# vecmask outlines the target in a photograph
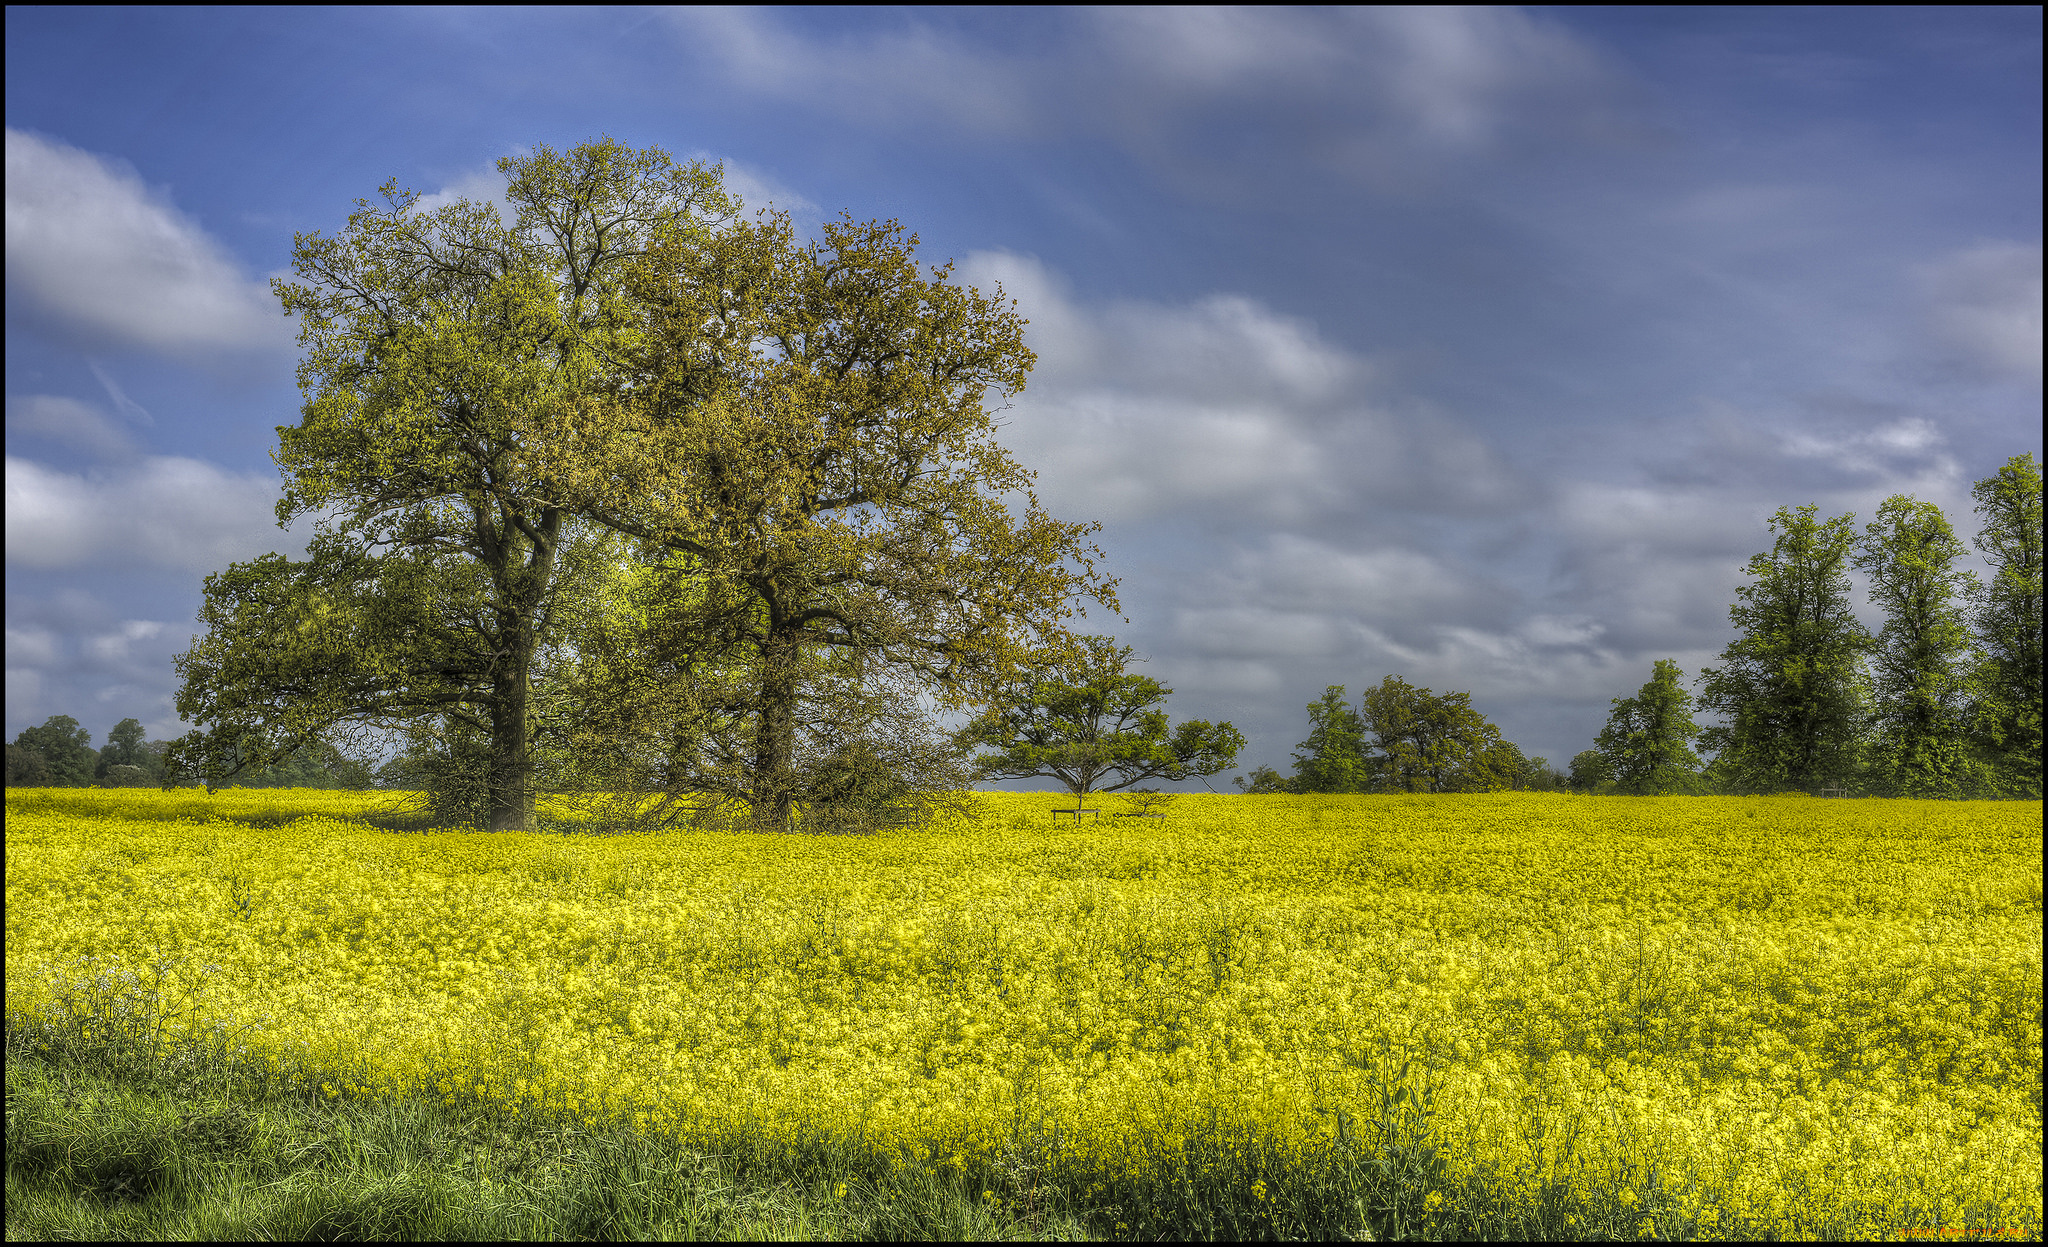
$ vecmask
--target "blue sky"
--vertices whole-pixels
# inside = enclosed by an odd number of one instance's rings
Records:
[[[1696,672],[1729,640],[1728,605],[1776,507],[1808,503],[1866,518],[1893,492],[1937,501],[1971,534],[1969,484],[2041,443],[2041,17],[2039,8],[422,10],[14,8],[7,10],[6,736],[62,712],[100,739],[122,717],[175,734],[173,656],[190,644],[203,576],[235,560],[304,546],[272,523],[274,426],[298,421],[293,329],[267,292],[300,231],[333,231],[387,177],[436,196],[491,196],[499,156],[598,137],[725,162],[730,187],[799,217],[898,218],[921,235],[925,255],[1017,297],[1040,362],[1004,434],[1060,517],[1099,521],[1127,618],[1086,621],[1138,648],[1182,715],[1233,719],[1252,741],[1243,763],[1288,769],[1309,702],[1333,682],[1358,690],[1388,674],[1464,692],[1526,750],[1563,764],[1665,656]]]

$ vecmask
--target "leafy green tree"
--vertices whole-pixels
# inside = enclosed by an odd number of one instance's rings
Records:
[[[138,719],[129,718],[121,721],[108,733],[108,743],[101,748],[95,770],[95,779],[106,779],[114,766],[132,767],[149,774],[156,759],[147,749],[144,730]]]
[[[1577,753],[1571,761],[1568,784],[1573,792],[1587,795],[1600,794],[1611,790],[1613,783],[1613,767],[1610,758],[1598,748]]]
[[[1730,616],[1738,635],[1723,651],[1721,667],[1703,669],[1698,707],[1725,715],[1728,723],[1704,730],[1701,744],[1717,755],[1710,772],[1737,791],[1772,793],[1793,789],[1816,793],[1823,787],[1853,784],[1860,774],[1860,744],[1868,715],[1868,687],[1861,663],[1872,641],[1850,607],[1846,566],[1856,541],[1852,514],[1818,521],[1816,505],[1780,509],[1768,524],[1775,536],[1772,550],[1752,557]]]
[[[1118,791],[1150,779],[1180,780],[1214,774],[1231,766],[1246,742],[1231,724],[1191,720],[1172,728],[1161,706],[1172,690],[1155,679],[1125,672],[1132,650],[1103,637],[1082,638],[1078,656],[1028,670],[997,705],[972,722],[962,733],[963,744],[996,750],[975,758],[983,779],[1054,778],[1081,803],[1091,791]]]
[[[10,787],[50,786],[53,782],[52,773],[45,756],[38,750],[23,747],[10,742],[5,747],[5,782]]]
[[[1352,793],[1369,791],[1372,771],[1365,755],[1364,725],[1357,712],[1346,701],[1343,685],[1330,685],[1320,700],[1307,706],[1312,731],[1294,756],[1296,765],[1293,791],[1308,793]]]
[[[1690,744],[1701,732],[1691,718],[1692,697],[1683,688],[1681,668],[1673,661],[1661,659],[1654,663],[1652,677],[1633,698],[1614,698],[1611,716],[1595,743],[1616,792],[1632,795],[1688,794],[1701,791],[1700,762]]]
[[[1513,791],[1559,792],[1568,791],[1568,778],[1551,766],[1548,758],[1540,756],[1525,756],[1519,747],[1510,742],[1504,743],[1512,778],[1506,787]]]
[[[71,716],[57,715],[49,718],[39,727],[26,729],[17,736],[14,746],[21,756],[10,755],[9,783],[59,786],[86,786],[92,782],[98,757],[90,747],[91,736]]]
[[[1058,522],[1037,507],[1027,473],[1000,444],[989,400],[1017,394],[1035,357],[1023,346],[1023,322],[1001,297],[955,283],[950,265],[921,272],[914,244],[897,223],[827,223],[818,241],[798,241],[785,215],[768,214],[703,238],[667,238],[636,266],[637,336],[619,351],[608,392],[573,405],[574,438],[557,441],[547,473],[570,484],[577,508],[640,543],[642,559],[678,581],[672,604],[647,624],[660,633],[654,664],[707,682],[669,697],[678,710],[657,720],[694,727],[672,735],[670,791],[736,788],[760,825],[784,826],[803,795],[806,723],[849,720],[835,706],[853,688],[906,685],[950,709],[986,704],[1034,651],[1063,644],[1065,618],[1078,597],[1114,606],[1113,581],[1097,581],[1086,535],[1100,526]],[[733,756],[734,729],[746,734],[745,755]]]
[[[1867,527],[1852,561],[1869,579],[1871,600],[1883,609],[1885,622],[1871,653],[1876,728],[1868,762],[1870,786],[1881,794],[1900,797],[1961,798],[1975,788],[1969,734],[1977,657],[1964,612],[1975,585],[1975,577],[1953,565],[1966,551],[1938,506],[1898,494],[1881,504],[1875,520]]]
[[[1570,790],[1570,780],[1568,775],[1555,769],[1546,757],[1538,756],[1528,759],[1523,782],[1521,787],[1528,791],[1563,793]]]
[[[1418,793],[1486,792],[1513,789],[1520,781],[1526,764],[1521,751],[1503,739],[1498,729],[1470,706],[1470,693],[1457,692],[1438,695],[1391,675],[1362,695],[1359,717],[1368,735],[1374,791]]]
[[[192,774],[213,783],[276,764],[336,733],[482,734],[489,750],[459,765],[484,768],[482,824],[496,830],[531,826],[537,658],[549,643],[566,550],[588,535],[539,466],[543,444],[562,433],[557,418],[633,337],[622,271],[655,242],[700,238],[735,209],[714,167],[676,164],[658,148],[636,153],[606,139],[560,155],[548,148],[498,162],[517,218],[506,224],[491,205],[463,200],[426,212],[415,194],[386,183],[381,207],[362,200],[340,236],[297,235],[292,266],[299,280],[273,283],[286,312],[300,316],[302,422],[280,430],[276,458],[288,479],[277,520],[319,516],[307,561],[264,556],[209,579],[202,619],[209,630],[181,660],[180,714],[202,726],[175,746],[166,780]]]
[[[1986,788],[2000,796],[2040,800],[2042,792],[2042,723],[2043,519],[2041,467],[2031,453],[2011,458],[1995,475],[1977,483],[1972,490],[1983,526],[1974,543],[1989,562],[1989,577],[1976,588],[1973,623],[1983,658],[1978,674],[1979,695],[1973,735],[1987,771]]]

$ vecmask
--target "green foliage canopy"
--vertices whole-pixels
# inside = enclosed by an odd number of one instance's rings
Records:
[[[1358,718],[1370,742],[1373,791],[1416,793],[1486,792],[1522,787],[1530,765],[1516,746],[1504,740],[1498,728],[1471,707],[1469,692],[1437,693],[1410,685],[1401,677],[1390,675],[1362,695]]]
[[[1898,494],[1882,503],[1874,521],[1867,526],[1852,561],[1869,579],[1871,600],[1883,609],[1885,622],[1870,651],[1875,731],[1868,747],[1868,784],[1880,795],[1960,799],[1974,790],[1969,732],[1976,660],[1963,606],[1974,590],[1974,576],[1953,566],[1965,550],[1938,506]]]
[[[1702,732],[1702,743],[1716,754],[1710,773],[1733,791],[1771,793],[1792,789],[1812,792],[1853,781],[1861,770],[1860,745],[1868,712],[1868,685],[1861,663],[1872,641],[1850,607],[1846,569],[1856,541],[1852,515],[1817,520],[1817,505],[1780,509],[1768,523],[1775,536],[1772,550],[1753,556],[1729,616],[1738,634],[1722,652],[1722,665],[1702,670],[1699,707],[1726,715],[1728,723]]]
[[[1306,706],[1311,723],[1310,734],[1293,756],[1296,764],[1293,790],[1305,793],[1353,793],[1370,791],[1374,772],[1366,755],[1365,726],[1357,711],[1346,702],[1344,685],[1329,685],[1319,700]]]
[[[661,567],[678,590],[627,648],[698,687],[683,686],[649,722],[698,744],[668,753],[676,782],[732,786],[764,825],[783,826],[803,794],[807,724],[876,739],[859,721],[883,708],[856,709],[862,690],[894,687],[953,707],[982,704],[1037,651],[1067,643],[1063,622],[1079,597],[1114,606],[1113,583],[1095,577],[1089,525],[1058,522],[1028,493],[1031,477],[998,442],[989,399],[1017,394],[1035,357],[1023,346],[1022,323],[998,290],[988,295],[953,280],[950,265],[920,270],[915,239],[894,222],[829,222],[818,241],[798,241],[785,214],[767,214],[704,237],[670,236],[635,265],[631,289],[642,312],[601,393],[571,404],[572,436],[556,442],[546,473],[564,482],[580,511],[639,543],[643,562]],[[1021,515],[1005,506],[1004,496],[1022,496]]]
[[[1986,785],[2000,796],[2041,799],[2042,751],[2043,506],[2041,466],[2030,453],[2011,458],[1995,475],[1977,483],[1972,490],[1982,527],[1974,543],[1989,563],[1989,578],[1976,587],[1973,621],[1982,655],[1973,735],[1988,771]]]
[[[607,139],[559,155],[547,147],[499,163],[517,219],[507,224],[491,205],[463,200],[426,212],[415,194],[386,183],[381,207],[362,200],[339,236],[297,235],[292,280],[273,283],[286,312],[300,316],[302,423],[280,429],[276,458],[288,479],[277,520],[316,515],[317,535],[303,563],[271,555],[210,578],[202,619],[210,629],[181,660],[180,714],[202,727],[174,746],[166,778],[189,773],[211,782],[278,762],[335,729],[482,734],[487,743],[484,823],[493,829],[529,827],[537,716],[532,694],[537,660],[547,644],[564,546],[585,536],[557,486],[537,470],[557,412],[588,387],[632,331],[619,273],[655,239],[702,232],[734,211],[715,167],[676,164],[656,148],[634,153]]]
[[[90,747],[91,734],[69,715],[54,715],[40,726],[23,730],[7,750],[7,780],[9,784],[62,786],[86,786],[93,781],[97,757]]]
[[[1701,732],[1691,718],[1692,699],[1683,687],[1681,670],[1674,661],[1661,659],[1654,663],[1652,677],[1633,698],[1614,698],[1612,712],[1596,743],[1597,754],[1605,765],[1589,769],[1585,787],[1595,789],[1610,782],[1614,791],[1630,795],[1687,794],[1701,791],[1700,763],[1690,744]],[[1580,786],[1575,762],[1574,787]]]

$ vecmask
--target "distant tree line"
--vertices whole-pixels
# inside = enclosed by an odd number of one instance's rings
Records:
[[[1984,579],[1955,566],[1966,550],[1939,506],[1904,495],[1893,495],[1859,534],[1852,514],[1821,520],[1814,505],[1780,510],[1770,522],[1774,548],[1753,558],[1730,615],[1738,634],[1723,651],[1721,664],[1701,671],[1696,701],[1685,692],[1677,664],[1662,659],[1635,698],[1619,699],[1594,748],[1572,759],[1569,784],[1576,791],[1596,793],[1782,792],[1922,798],[2041,798],[2042,474],[2032,455],[2025,453],[1972,487],[1981,528],[1973,543],[1989,565]],[[1853,614],[1847,570],[1862,571],[1884,622],[1874,635]],[[1723,714],[1724,724],[1702,730],[1690,718],[1694,707]]]
[[[90,734],[70,715],[54,715],[38,727],[26,729],[6,746],[5,781],[8,787],[54,786],[71,787],[162,787],[169,741],[145,739],[145,730],[137,718],[123,719],[109,731],[106,745],[93,749]],[[249,768],[236,776],[235,783],[245,787],[296,787],[342,789],[366,789],[380,782],[380,775],[366,761],[348,756],[331,743],[317,742],[272,765]],[[385,779],[397,779],[397,767],[387,763]]]
[[[1307,706],[1312,731],[1294,755],[1294,775],[1284,776],[1267,766],[1235,782],[1248,793],[1460,793],[1517,790],[1557,790],[1566,782],[1542,757],[1528,757],[1470,704],[1468,692],[1436,693],[1391,675],[1362,695],[1356,708],[1346,701],[1344,685],[1330,685],[1320,700]]]
[[[1821,520],[1816,506],[1781,508],[1769,523],[1774,547],[1752,558],[1730,615],[1737,634],[1689,694],[1677,663],[1661,658],[1634,697],[1616,698],[1599,738],[1560,774],[1542,758],[1527,758],[1458,693],[1436,694],[1390,675],[1352,707],[1337,684],[1307,708],[1311,728],[1289,777],[1263,766],[1236,782],[1251,793],[1397,793],[1544,790],[1627,795],[1785,792],[1927,798],[2040,798],[2042,745],[2042,474],[2032,454],[2023,454],[1972,488],[1982,527],[1973,544],[1990,565],[1984,579],[1955,565],[1966,551],[1939,506],[1904,495],[1891,496],[1859,534],[1852,514]],[[1873,634],[1855,616],[1847,572],[1862,571],[1885,622]],[[1693,721],[1695,709],[1720,713],[1722,725],[1703,728]]]

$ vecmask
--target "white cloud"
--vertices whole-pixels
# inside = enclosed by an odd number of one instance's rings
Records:
[[[165,632],[165,625],[157,621],[130,620],[124,622],[115,631],[87,638],[82,648],[84,653],[101,665],[111,667],[125,665],[133,661],[133,653],[138,643],[152,640]]]
[[[811,37],[771,10],[700,8],[669,11],[675,35],[739,88],[877,122],[923,121],[976,134],[1018,135],[1056,130],[1110,131],[1134,147],[1155,148],[1181,129],[1181,119],[1221,108],[1278,107],[1265,138],[1316,160],[1378,175],[1423,149],[1458,151],[1486,148],[1508,131],[1539,127],[1615,132],[1617,74],[1561,25],[1514,10],[1439,6],[1328,11],[1275,8],[1140,7],[1087,10],[1051,27],[1058,44],[1042,52],[990,48],[916,20],[888,32]]]
[[[2017,378],[2040,386],[2043,375],[2043,262],[2041,245],[2000,242],[1965,249],[1924,268],[1922,274],[1930,301],[1930,321],[1937,339],[1965,361],[1996,378]]]
[[[745,213],[772,206],[784,210],[796,218],[807,220],[815,219],[820,211],[819,205],[786,185],[772,173],[754,166],[700,152],[698,158],[708,163],[722,163],[725,188],[741,200]]]
[[[1725,553],[1736,534],[1754,528],[1753,504],[1730,497],[1723,487],[1631,484],[1591,481],[1568,482],[1560,489],[1554,516],[1574,543],[1592,547],[1619,545],[1671,553]]]
[[[1374,622],[1400,622],[1462,617],[1484,609],[1490,592],[1484,585],[1452,568],[1445,560],[1407,548],[1355,549],[1336,541],[1282,532],[1237,555],[1223,574],[1228,599],[1256,601],[1287,609],[1335,612],[1349,619]]]
[[[212,464],[188,458],[152,456],[122,466],[80,474],[61,471],[11,455],[6,458],[6,556],[10,563],[37,568],[169,568],[206,574],[272,550],[290,553],[303,550],[303,538],[276,529],[272,509],[281,489],[272,475],[232,473]]]
[[[54,665],[58,660],[59,645],[57,635],[47,628],[33,627],[18,628],[10,626],[5,631],[6,654],[10,665],[18,663],[25,667],[46,667]]]
[[[1932,421],[1923,417],[1909,417],[1845,431],[1812,428],[1787,430],[1776,435],[1782,455],[1793,458],[1822,460],[1843,473],[1891,482],[1901,491],[1914,492],[1940,488],[1954,480],[1961,468],[1947,452],[1946,440]]]
[[[64,444],[98,459],[117,460],[131,458],[136,452],[136,446],[126,429],[90,404],[69,397],[50,395],[9,396],[7,403],[7,429],[10,436],[30,437]]]
[[[102,386],[118,411],[146,426],[153,425],[154,421],[149,412],[131,399],[106,368],[96,362],[89,361],[88,366]]]
[[[191,642],[193,631],[156,620],[108,618],[104,603],[70,594],[71,601],[14,602],[40,617],[35,621],[9,620],[6,637],[7,715],[10,731],[39,724],[54,714],[70,714],[98,738],[120,718],[139,717],[152,737],[174,736],[183,730],[173,706],[177,682],[174,659]]]
[[[493,164],[458,175],[437,191],[420,195],[417,204],[417,211],[432,212],[461,200],[492,205],[501,222],[510,226],[518,214],[505,198],[506,180]]]
[[[1535,109],[1588,109],[1612,86],[1613,75],[1590,48],[1556,24],[1509,9],[1450,6],[1383,6],[1334,11],[1275,8],[1131,8],[1098,10],[1092,13],[1124,79],[1136,76],[1142,88],[1125,94],[1131,108],[1177,95],[1187,99],[1316,99],[1328,122],[1379,131],[1372,141],[1385,141],[1397,129],[1413,140],[1452,150],[1482,147]]]
[[[789,30],[773,12],[724,7],[669,9],[665,15],[684,44],[707,53],[706,58],[737,84],[767,96],[810,100],[876,121],[909,117],[941,119],[977,131],[1015,132],[1026,126],[1031,113],[1031,84],[1017,62],[982,52],[921,24],[891,33],[842,38],[829,45]]]
[[[294,334],[263,283],[250,281],[220,245],[124,164],[10,127],[6,131],[6,259],[8,284],[44,315],[95,341],[174,355],[191,351],[289,349]]]
[[[1059,513],[1106,519],[1139,519],[1177,513],[1307,524],[1366,506],[1405,505],[1427,510],[1461,506],[1493,511],[1524,492],[1497,458],[1469,432],[1431,412],[1388,410],[1370,392],[1376,374],[1369,362],[1324,340],[1312,325],[1238,295],[1217,295],[1179,306],[1133,300],[1092,308],[1074,301],[1062,280],[1034,259],[1002,252],[975,252],[960,266],[963,279],[990,294],[998,285],[1030,322],[1025,339],[1039,357],[1025,392],[1004,415],[1004,440],[1026,466],[1039,470],[1038,492]]]

